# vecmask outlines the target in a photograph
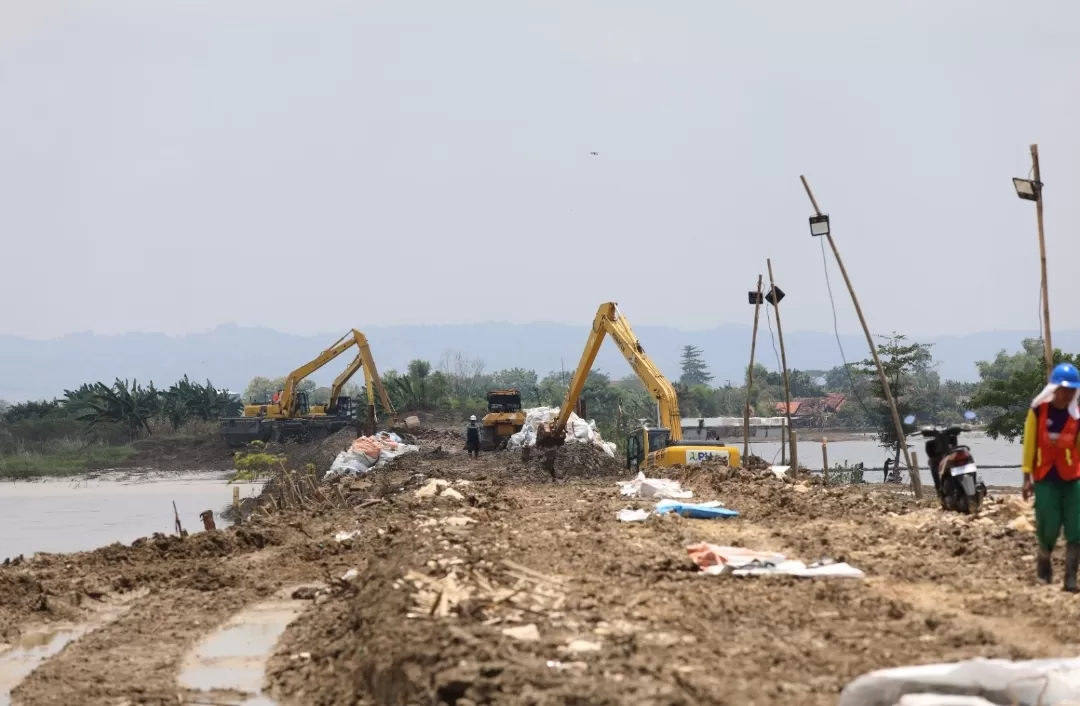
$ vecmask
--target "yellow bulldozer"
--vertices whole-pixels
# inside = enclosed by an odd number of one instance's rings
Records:
[[[676,390],[647,355],[614,301],[601,304],[596,314],[586,346],[568,389],[558,417],[548,425],[542,425],[537,431],[537,447],[550,447],[563,444],[570,415],[577,407],[584,384],[606,335],[610,335],[629,364],[656,402],[657,410],[657,427],[644,426],[629,432],[626,442],[626,467],[636,472],[642,465],[649,468],[677,465],[694,465],[712,461],[726,462],[734,468],[740,465],[739,448],[710,441],[683,440],[680,414]]]
[[[486,396],[488,413],[482,418],[481,425],[480,444],[482,450],[504,449],[511,435],[522,430],[525,420],[525,415],[523,411],[520,392],[515,389],[501,389],[488,391]]]

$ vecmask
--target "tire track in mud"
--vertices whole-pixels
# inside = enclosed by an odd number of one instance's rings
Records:
[[[330,528],[339,526],[348,513],[331,512],[315,518],[275,518],[270,528],[261,529],[256,523],[242,530],[218,530],[219,536],[201,533],[185,539],[171,538],[169,543],[179,551],[176,562],[165,558],[145,568],[124,567],[133,576],[150,584],[140,597],[131,601],[122,615],[75,640],[39,665],[13,690],[12,699],[19,706],[69,705],[114,706],[119,703],[176,706],[179,696],[197,696],[177,683],[178,676],[193,647],[247,607],[273,597],[283,586],[322,581],[326,575],[341,575],[335,545],[327,536]],[[201,546],[226,546],[239,531],[252,535],[262,532],[276,532],[273,545],[245,545],[233,553],[202,555]],[[282,527],[300,527],[296,532],[283,532]],[[93,554],[71,556],[76,562],[82,557],[95,558]]]
[[[22,633],[16,643],[0,650],[0,706],[11,704],[11,693],[30,674],[41,665],[51,659],[70,644],[118,619],[131,608],[132,602],[146,595],[145,590],[103,600],[100,605],[96,606],[85,619],[79,622],[63,622],[31,628]]]

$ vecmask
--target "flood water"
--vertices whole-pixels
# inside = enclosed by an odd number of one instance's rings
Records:
[[[1020,443],[992,439],[981,432],[965,432],[960,436],[961,443],[969,446],[980,470],[979,476],[988,486],[1019,486],[1021,480],[1020,465],[1022,448]],[[829,467],[841,464],[853,465],[862,462],[866,468],[883,468],[888,453],[871,437],[854,440],[827,442]],[[798,430],[798,454],[800,465],[815,470],[821,470],[823,463],[820,436],[814,436],[812,430]],[[780,463],[780,442],[750,443],[751,453],[774,463]],[[926,463],[925,440],[917,436],[908,438],[909,450],[917,452],[919,465],[922,471],[921,476],[925,485],[932,482]],[[869,483],[882,482],[883,471],[866,471],[865,478]],[[1006,469],[992,469],[987,466],[1014,466]],[[741,449],[741,441],[728,441]]]
[[[226,484],[227,474],[217,473],[163,474],[104,474],[92,479],[70,478],[0,483],[0,559],[39,552],[62,553],[94,549],[116,542],[127,543],[156,532],[175,534],[173,504],[174,500],[183,528],[192,534],[203,529],[198,515],[206,510],[213,510],[218,527],[229,525],[218,513],[232,501],[232,486]],[[242,498],[256,494],[261,488],[261,484],[238,484]]]

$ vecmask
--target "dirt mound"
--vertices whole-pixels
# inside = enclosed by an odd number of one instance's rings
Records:
[[[629,473],[625,466],[594,444],[573,442],[549,449],[533,448],[507,451],[500,454],[508,459],[508,470],[517,477],[554,480],[576,478],[580,479],[625,476]]]
[[[430,442],[434,444],[463,445],[465,438],[464,430],[457,428],[439,428],[422,426],[414,429],[395,428],[395,431],[408,443]]]
[[[752,454],[741,460],[743,467],[751,471],[766,470],[772,465],[761,457]]]
[[[348,427],[324,439],[312,443],[291,442],[281,445],[268,445],[268,451],[285,455],[291,468],[304,470],[308,464],[312,464],[320,475],[329,469],[338,454],[347,449],[356,438],[356,430]]]
[[[234,468],[232,452],[217,435],[194,438],[149,438],[137,441],[133,445],[136,451],[135,455],[125,461],[122,465],[128,467],[147,468],[160,471],[173,472],[201,470],[228,470]]]
[[[628,474],[625,464],[621,464],[614,458],[596,445],[589,443],[568,443],[556,449],[555,464],[556,476],[566,478],[587,478],[617,476],[624,476]]]

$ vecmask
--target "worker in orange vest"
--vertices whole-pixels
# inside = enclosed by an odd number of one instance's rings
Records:
[[[1078,591],[1077,576],[1080,564],[1080,472],[1080,373],[1073,364],[1062,363],[1055,367],[1050,376],[1049,383],[1031,403],[1023,433],[1022,492],[1025,500],[1035,495],[1036,530],[1039,546],[1037,561],[1037,579],[1047,585],[1052,582],[1051,554],[1063,529],[1066,540],[1066,565],[1064,589],[1074,593]]]

